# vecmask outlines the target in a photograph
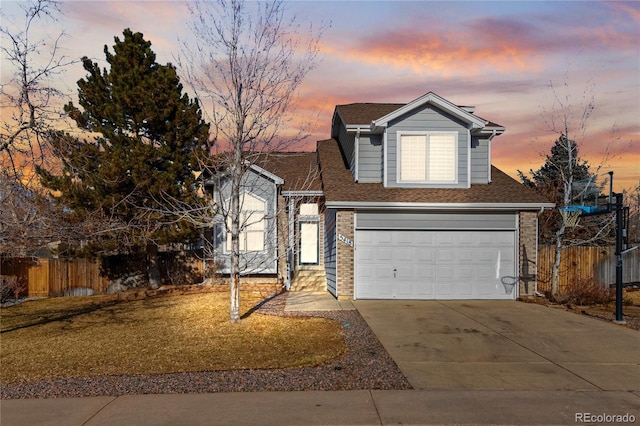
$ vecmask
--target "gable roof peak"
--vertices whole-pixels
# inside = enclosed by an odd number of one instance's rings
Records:
[[[488,122],[470,112],[464,108],[456,105],[431,91],[388,114],[378,119],[372,121],[371,126],[372,130],[380,129],[387,126],[389,122],[417,108],[426,104],[432,104],[440,108],[465,122],[469,123],[472,129],[482,129]]]

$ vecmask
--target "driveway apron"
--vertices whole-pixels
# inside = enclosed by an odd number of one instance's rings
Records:
[[[390,301],[358,300],[353,303],[415,389],[423,390],[446,389],[493,390],[599,390],[640,391],[640,333],[622,326],[567,312],[556,308],[514,301]]]

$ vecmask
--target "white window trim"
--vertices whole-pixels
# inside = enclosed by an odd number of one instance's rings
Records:
[[[399,184],[419,184],[454,185],[459,183],[458,168],[458,149],[459,135],[457,131],[398,131],[396,134],[396,182]],[[401,142],[402,136],[424,136],[428,138],[431,135],[453,135],[455,140],[454,143],[454,173],[455,179],[450,181],[434,180],[401,180],[401,152],[402,146]]]

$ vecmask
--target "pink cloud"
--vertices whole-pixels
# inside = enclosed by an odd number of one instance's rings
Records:
[[[387,64],[397,68],[409,68],[418,74],[438,72],[446,75],[453,74],[460,70],[467,74],[477,74],[482,69],[491,68],[500,72],[538,68],[539,64],[532,62],[532,51],[526,46],[516,44],[508,40],[498,45],[487,43],[474,43],[465,33],[450,33],[446,35],[435,33],[412,32],[391,30],[366,37],[351,46],[332,47],[324,46],[322,51],[353,61],[361,61],[371,64]],[[465,64],[464,68],[459,66]]]

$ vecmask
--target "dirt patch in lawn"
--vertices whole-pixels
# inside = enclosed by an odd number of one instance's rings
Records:
[[[2,309],[2,342],[0,383],[5,384],[57,377],[145,374],[160,374],[222,370],[266,369],[310,367],[320,365],[342,355],[346,350],[340,323],[326,318],[281,317],[256,313],[246,316],[240,324],[230,324],[229,319],[229,297],[227,292],[180,291],[172,294],[162,293],[140,295],[100,296],[38,300]],[[246,313],[263,300],[262,295],[252,292],[241,294],[241,313]]]

